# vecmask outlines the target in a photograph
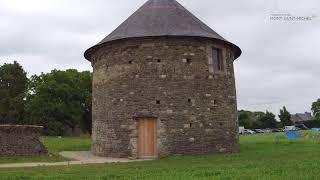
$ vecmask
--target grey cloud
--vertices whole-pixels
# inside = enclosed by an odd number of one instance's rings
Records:
[[[276,113],[282,105],[287,105],[292,112],[302,112],[310,110],[311,102],[320,96],[318,93],[320,88],[319,77],[320,56],[317,50],[320,39],[320,17],[310,22],[275,22],[268,19],[271,13],[289,13],[295,15],[310,15],[315,14],[320,16],[320,3],[316,0],[299,1],[295,0],[243,0],[239,1],[229,0],[179,0],[179,2],[190,10],[198,17],[224,37],[240,46],[243,51],[242,55],[235,63],[239,108],[258,110],[264,110],[269,109]],[[26,1],[8,0],[0,0],[0,64],[14,60],[21,62],[30,75],[49,71],[55,68],[59,69],[76,68],[80,70],[92,70],[90,63],[83,58],[83,52],[88,48],[98,42],[114,29],[146,1],[144,0],[119,0],[115,1],[105,0],[82,1],[78,0],[29,0],[27,5]]]

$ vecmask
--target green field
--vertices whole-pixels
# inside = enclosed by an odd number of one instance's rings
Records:
[[[15,169],[0,169],[0,179],[99,179],[182,179],[180,180],[192,179],[288,179],[292,180],[297,179],[320,179],[320,142],[309,139],[289,140],[284,137],[278,138],[279,134],[266,134],[262,135],[241,136],[241,152],[237,154],[217,155],[176,156],[154,161],[116,164],[84,165],[57,167],[23,168]],[[52,152],[69,149],[70,150],[78,149],[85,150],[89,148],[89,139],[74,138],[65,139],[45,138],[43,140],[48,146]]]

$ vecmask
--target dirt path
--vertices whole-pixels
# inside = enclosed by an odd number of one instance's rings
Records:
[[[116,158],[111,158],[99,157],[92,154],[91,152],[87,151],[83,151],[79,152],[60,152],[59,154],[67,158],[73,159],[75,160],[62,162],[48,163],[45,162],[41,163],[18,163],[4,164],[0,164],[0,168],[10,168],[29,167],[35,167],[56,166],[76,165],[87,164],[93,164],[114,163],[134,162],[141,161],[147,161],[145,160],[135,160]]]

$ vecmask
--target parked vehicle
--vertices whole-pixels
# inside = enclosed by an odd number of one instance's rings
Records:
[[[271,133],[272,131],[273,130],[268,128],[263,130],[265,134],[266,133]]]
[[[244,132],[244,134],[255,134],[255,132],[249,129],[245,129]]]
[[[255,129],[254,131],[257,133],[263,133],[265,132],[261,129]]]
[[[240,125],[239,130],[239,134],[244,134],[245,128],[246,127],[241,127]]]
[[[274,128],[273,130],[272,128],[272,132],[283,132],[283,129],[278,128]]]
[[[285,131],[295,131],[300,130],[295,126],[285,126]]]

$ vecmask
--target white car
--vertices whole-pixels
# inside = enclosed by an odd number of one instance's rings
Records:
[[[288,131],[294,131],[298,130],[298,128],[294,126],[285,126],[285,129],[283,130]]]
[[[255,132],[249,129],[245,129],[244,132],[244,134],[255,134]]]
[[[239,134],[244,134],[245,128],[245,127],[240,126],[239,129]]]

